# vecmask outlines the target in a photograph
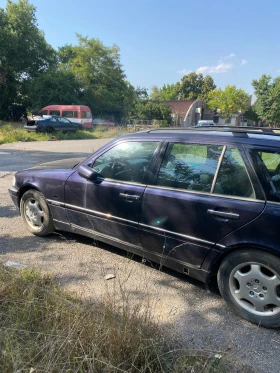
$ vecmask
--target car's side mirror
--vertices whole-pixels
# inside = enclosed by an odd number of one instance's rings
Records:
[[[84,178],[91,181],[95,182],[97,179],[99,175],[99,173],[90,167],[85,165],[81,165],[80,167],[79,165],[78,171],[79,175]]]

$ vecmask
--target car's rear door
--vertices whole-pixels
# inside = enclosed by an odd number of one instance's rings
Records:
[[[146,188],[143,198],[140,222],[140,235],[143,249],[155,253],[164,262],[165,258],[199,268],[209,250],[226,235],[255,219],[263,211],[264,202],[256,193],[254,189],[246,167],[242,148],[237,145],[225,146],[218,144],[205,144],[170,141],[166,146],[165,152],[160,168],[154,170],[154,179]]]
[[[141,249],[138,224],[141,204],[144,191],[146,186],[145,179],[152,161],[156,156],[156,151],[159,146],[160,142],[155,140],[149,141],[125,141],[115,144],[101,155],[94,159],[91,165],[100,175],[99,179],[95,182],[89,181],[81,177],[78,172],[74,173],[67,181],[65,189],[65,205],[70,223],[75,227],[87,231],[91,232],[103,239],[108,239],[128,246],[135,246]]]
[[[57,120],[59,124],[59,128],[64,131],[68,131],[75,130],[75,128],[72,122],[71,123],[68,119],[64,118],[57,118]]]

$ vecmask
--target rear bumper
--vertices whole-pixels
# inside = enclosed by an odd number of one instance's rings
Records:
[[[8,191],[9,191],[10,196],[15,206],[19,209],[19,201],[18,190],[13,187],[10,187]]]

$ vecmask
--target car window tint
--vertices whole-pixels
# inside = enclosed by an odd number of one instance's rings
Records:
[[[167,148],[158,176],[157,185],[175,188],[205,192],[210,192],[212,184],[219,160],[223,147],[214,145],[182,144],[177,143],[175,144],[170,143]]]
[[[50,122],[56,122],[57,124],[57,119],[56,118],[52,118],[51,117]]]
[[[235,196],[244,197],[255,198],[255,195],[244,162],[240,153],[237,148],[227,148],[224,155],[218,174],[216,182],[214,189],[214,193]]]
[[[280,153],[275,151],[252,150],[250,154],[251,154],[255,167],[258,176],[264,189],[268,199],[272,201],[280,201]]]
[[[158,144],[158,142],[126,142],[117,145],[95,160],[94,164],[92,166],[101,176],[103,178],[108,178],[121,181],[125,181],[141,183]]]

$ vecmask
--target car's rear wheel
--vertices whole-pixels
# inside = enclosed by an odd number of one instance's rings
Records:
[[[42,193],[36,190],[32,189],[24,193],[21,199],[20,204],[20,212],[23,219],[29,231],[35,235],[40,236],[45,236],[49,234],[55,230],[54,225],[51,213],[48,205]]]
[[[280,327],[280,259],[272,254],[265,251],[251,249],[246,250],[239,250],[228,255],[221,264],[218,274],[218,283],[221,294],[230,307],[240,316],[253,323],[269,328],[273,328]]]

